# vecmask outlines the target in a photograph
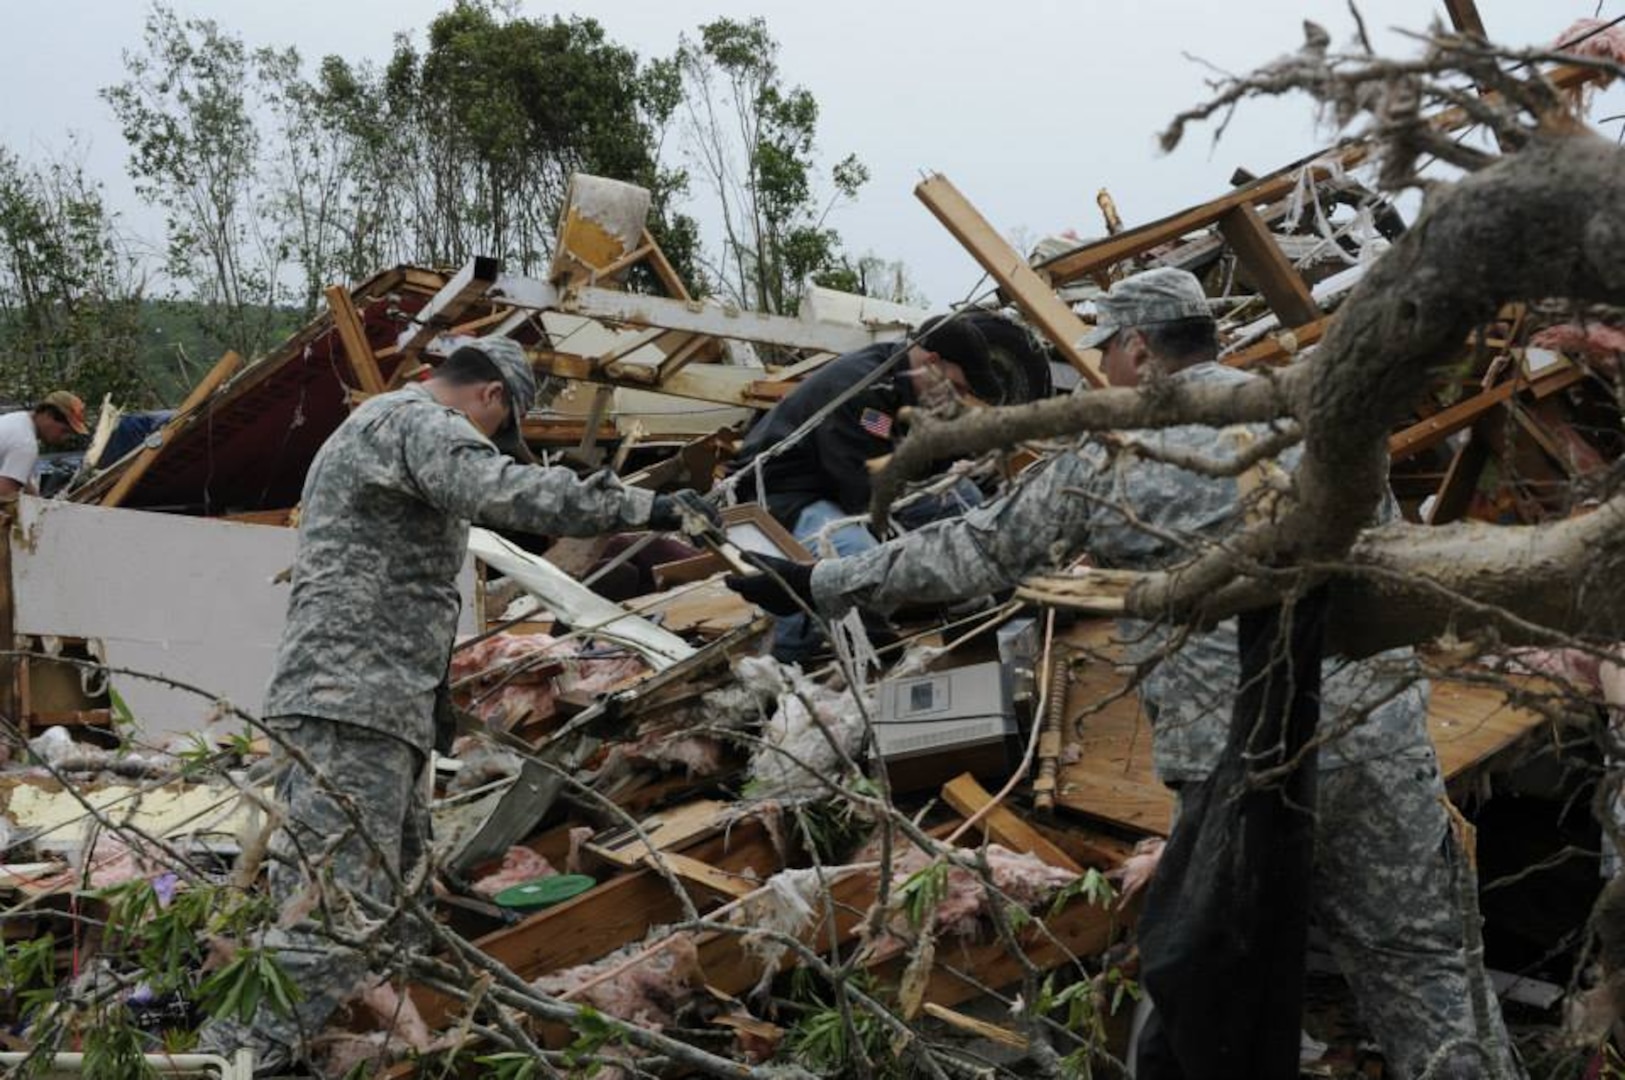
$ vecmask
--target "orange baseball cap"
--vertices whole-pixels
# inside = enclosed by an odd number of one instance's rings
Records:
[[[59,390],[49,393],[40,404],[52,407],[65,417],[71,429],[80,436],[90,433],[85,418],[85,409],[82,400],[77,396],[65,390]]]

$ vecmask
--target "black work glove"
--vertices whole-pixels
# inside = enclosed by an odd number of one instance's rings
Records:
[[[805,565],[781,558],[751,553],[745,559],[765,572],[751,575],[733,574],[724,578],[725,585],[751,603],[775,616],[788,616],[803,612],[797,598],[809,608],[813,608],[812,575],[814,565]]]
[[[719,510],[690,488],[670,494],[657,494],[654,498],[648,523],[649,529],[660,532],[687,532],[692,534],[704,531],[705,523],[716,530],[722,527],[722,518]]]

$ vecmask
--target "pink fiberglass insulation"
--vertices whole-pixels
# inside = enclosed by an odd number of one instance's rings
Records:
[[[988,868],[994,887],[1014,902],[1030,911],[1076,877],[1072,872],[1051,866],[1031,854],[1014,852],[995,843],[985,848]],[[981,919],[988,911],[989,895],[980,876],[972,870],[953,864],[948,869],[943,893],[934,910],[933,922],[941,933],[964,937],[975,936],[981,927]],[[913,932],[906,915],[898,911],[889,922],[889,932],[870,944],[871,957],[881,959],[902,951]],[[918,848],[910,847],[893,858],[893,887],[894,891],[934,861]]]
[[[545,975],[531,984],[540,993],[569,1000],[634,1023],[658,1029],[672,1024],[679,1009],[702,984],[698,953],[692,934],[677,934],[662,948],[634,964],[601,981],[594,980],[625,965],[629,958],[647,951],[647,946],[639,944],[620,950],[592,963]]]
[[[549,876],[554,876],[557,872],[546,859],[528,847],[517,845],[509,848],[502,858],[500,867],[472,883],[474,891],[491,898],[505,889]]]
[[[1600,694],[1616,725],[1625,719],[1625,645],[1617,645],[1602,651],[1618,658],[1613,660],[1605,660],[1594,652],[1567,648],[1513,650],[1508,661],[1514,670],[1521,669],[1547,676],[1571,686],[1582,693]]]
[[[549,635],[501,633],[454,654],[451,673],[453,683],[475,676],[489,675],[485,689],[476,684],[474,712],[484,721],[506,728],[528,720],[544,720],[555,714],[558,694],[572,692],[603,693],[648,670],[643,661],[634,655],[583,656],[579,640],[558,640]],[[554,674],[547,660],[562,662],[564,671]],[[535,664],[534,670],[524,670],[530,662]]]
[[[636,769],[653,768],[663,772],[671,772],[681,768],[687,777],[709,777],[722,772],[724,749],[719,739],[704,735],[677,736],[669,728],[649,733],[632,742],[611,747],[603,771],[606,776]]]
[[[1611,371],[1617,368],[1618,354],[1625,351],[1625,331],[1604,323],[1591,322],[1586,324],[1564,323],[1546,328],[1534,334],[1530,340],[1531,346],[1578,354],[1585,359],[1601,364]]]
[[[1580,18],[1554,40],[1553,48],[1574,54],[1621,63],[1625,63],[1625,24],[1608,26],[1607,21],[1596,18]]]
[[[109,888],[140,878],[154,878],[164,872],[161,868],[148,865],[120,838],[110,833],[102,833],[96,837],[93,849],[88,854],[81,851],[75,859],[76,867],[33,881],[33,887],[43,891],[74,890],[82,887],[91,891]]]
[[[312,1041],[312,1050],[316,1065],[324,1076],[341,1077],[352,1075],[360,1067],[374,1063],[383,1064],[389,1061],[389,1046],[391,1039],[389,1033],[380,1031],[361,1033],[329,1029],[319,1034]],[[360,1075],[376,1075],[382,1071],[368,1068]]]

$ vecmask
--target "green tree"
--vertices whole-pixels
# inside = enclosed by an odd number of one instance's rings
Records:
[[[580,170],[648,186],[654,197],[654,231],[679,269],[691,279],[695,225],[673,209],[686,177],[660,164],[659,143],[678,102],[670,65],[640,65],[637,55],[610,40],[593,19],[515,18],[490,4],[462,0],[432,21],[421,49],[403,34],[381,71],[328,56],[316,80],[324,114],[347,140],[354,161],[346,203],[357,222],[348,249],[354,255],[392,252],[440,265],[457,265],[476,254],[499,255],[519,272],[541,273],[548,263],[569,176]]]
[[[818,104],[807,88],[785,85],[778,67],[779,45],[760,16],[744,21],[722,18],[699,27],[698,40],[683,37],[675,61],[683,79],[688,154],[716,198],[723,231],[721,250],[709,266],[718,282],[740,304],[775,313],[794,313],[805,278],[836,287],[853,288],[857,276],[843,259],[839,234],[826,223],[832,210],[852,198],[868,179],[868,169],[852,154],[829,170],[830,195],[824,196],[815,182]]]
[[[255,52],[254,63],[263,107],[270,125],[265,145],[267,189],[262,207],[267,235],[275,237],[276,265],[291,263],[299,279],[293,293],[304,320],[316,315],[326,284],[355,279],[380,268],[383,260],[374,260],[364,269],[350,274],[345,255],[349,238],[343,220],[348,209],[346,191],[365,182],[355,140],[328,115],[329,102],[320,82],[306,79],[299,53],[292,47],[280,50],[267,48]]]
[[[27,165],[8,149],[0,148],[0,356],[0,398],[28,402],[57,387],[72,387],[93,407],[106,394],[123,404],[154,404],[155,394],[143,377],[137,359],[140,346],[143,283],[136,265],[119,238],[99,186],[86,178],[80,165],[70,158],[40,165]]]
[[[117,118],[130,149],[128,170],[141,197],[165,210],[167,221],[167,273],[202,303],[211,331],[247,357],[268,348],[278,300],[279,246],[263,227],[260,137],[248,96],[254,86],[255,62],[241,39],[207,19],[179,19],[171,9],[157,4],[147,17],[141,49],[123,52],[127,79],[101,91]]]
[[[852,272],[856,280],[849,290],[878,299],[922,308],[929,306],[929,300],[912,277],[906,265],[901,260],[888,260],[871,252],[859,257],[851,263]]]

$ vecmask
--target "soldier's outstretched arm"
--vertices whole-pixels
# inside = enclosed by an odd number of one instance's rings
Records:
[[[837,616],[853,605],[886,613],[906,603],[939,603],[1007,589],[1032,572],[1055,566],[1087,544],[1091,505],[1077,490],[1095,487],[1105,461],[1093,446],[1061,455],[1029,471],[1008,496],[953,520],[941,521],[855,557],[821,561],[812,572],[812,593],[824,613]]]
[[[625,487],[608,471],[582,479],[566,468],[519,464],[496,450],[462,418],[439,410],[428,412],[406,434],[402,443],[408,469],[423,498],[441,511],[478,524],[553,535],[586,536],[619,529],[641,527],[648,522],[654,494],[641,489]]]

